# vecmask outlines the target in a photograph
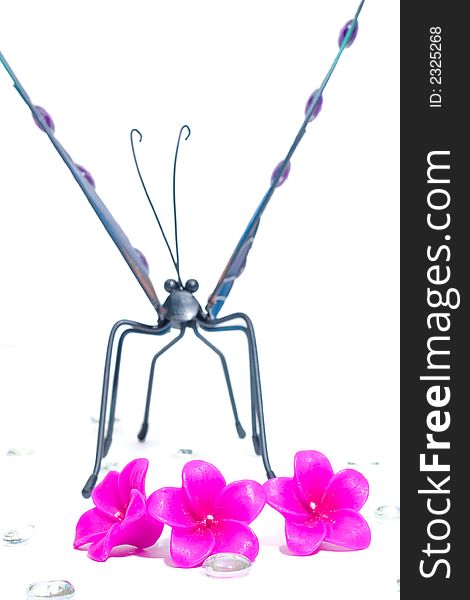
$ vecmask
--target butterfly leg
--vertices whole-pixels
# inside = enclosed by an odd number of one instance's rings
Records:
[[[239,437],[242,439],[246,437],[246,433],[240,422],[234,396],[227,364],[225,357],[221,351],[204,337],[200,333],[197,328],[197,325],[194,325],[193,330],[196,336],[205,344],[218,355],[221,361],[228,390],[230,401],[235,422],[236,429]]]
[[[256,378],[254,368],[254,364],[251,345],[249,343],[249,356],[250,378],[251,400],[252,440],[255,452],[257,455],[261,454],[259,439],[260,439],[258,431],[259,430],[257,412],[257,389],[255,384]],[[240,325],[216,326],[211,326],[205,321],[199,321],[200,327],[207,331],[240,331],[244,332],[248,340],[247,327]]]
[[[144,419],[140,430],[137,436],[140,441],[144,441],[148,431],[150,406],[153,384],[155,370],[155,366],[157,359],[179,341],[184,335],[186,330],[184,325],[182,325],[180,333],[158,352],[154,356],[152,360],[151,365],[148,384],[146,401],[144,415]]]
[[[245,322],[246,328],[246,333],[250,350],[252,362],[251,376],[253,388],[256,392],[254,396],[255,409],[252,408],[252,418],[256,413],[259,429],[257,434],[253,429],[253,442],[256,450],[256,436],[258,436],[259,447],[268,479],[276,477],[270,465],[268,454],[264,418],[264,414],[262,394],[258,354],[254,329],[251,319],[244,313],[235,313],[232,317],[241,319]]]
[[[82,495],[86,498],[90,497],[92,491],[96,484],[103,456],[105,426],[107,410],[107,405],[109,385],[110,372],[114,341],[118,329],[123,326],[138,328],[152,329],[151,327],[134,321],[126,320],[120,320],[114,324],[110,332],[108,340],[103,378],[100,413],[99,420],[97,442],[95,463],[93,471],[82,490]],[[158,329],[155,326],[154,330]]]
[[[143,324],[137,328],[136,326],[124,330],[120,335],[117,347],[111,396],[111,401],[108,420],[108,425],[106,435],[104,441],[103,458],[107,455],[112,442],[112,438],[114,426],[117,397],[122,353],[123,343],[128,334],[135,333],[149,335],[162,335],[170,331],[170,326],[166,325],[158,327],[146,326]]]
[[[242,330],[246,333],[249,348],[250,370],[250,380],[252,399],[252,408],[253,442],[256,454],[261,454],[268,479],[275,477],[274,473],[270,465],[267,448],[261,385],[260,378],[259,364],[254,327],[249,317],[243,313],[234,313],[225,317],[200,322],[202,328],[208,331],[236,330],[237,329]],[[246,327],[236,326],[219,327],[223,324],[239,318],[245,322]]]

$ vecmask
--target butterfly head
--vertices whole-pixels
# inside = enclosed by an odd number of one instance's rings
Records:
[[[171,322],[173,326],[179,328],[184,324],[191,322],[202,312],[201,306],[193,295],[199,288],[198,282],[194,279],[189,279],[184,286],[174,279],[165,280],[164,289],[170,293],[160,310],[160,316],[166,320]]]

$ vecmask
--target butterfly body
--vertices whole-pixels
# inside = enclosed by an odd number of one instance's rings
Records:
[[[339,50],[320,86],[311,95],[304,110],[305,118],[286,156],[273,171],[270,185],[240,239],[209,299],[204,312],[194,295],[200,285],[195,279],[189,279],[184,286],[181,282],[176,220],[175,185],[175,169],[173,173],[173,192],[176,256],[172,251],[145,186],[136,159],[133,136],[137,135],[142,140],[142,134],[134,128],[131,132],[131,142],[138,173],[177,272],[178,280],[168,279],[164,287],[169,294],[162,305],[149,276],[149,266],[143,254],[134,247],[96,191],[94,178],[84,167],[76,163],[55,136],[55,125],[50,115],[41,107],[33,103],[0,51],[0,60],[13,81],[15,88],[29,108],[36,124],[45,133],[64,162],[136,278],[158,315],[158,325],[149,325],[126,319],[117,322],[111,327],[106,352],[94,470],[82,490],[83,497],[89,497],[97,481],[103,459],[110,449],[112,441],[123,344],[130,333],[160,337],[176,329],[180,332],[153,356],[150,368],[144,417],[138,437],[143,442],[148,432],[150,404],[156,364],[159,357],[179,341],[189,330],[219,357],[222,365],[238,436],[243,439],[246,434],[239,420],[226,360],[221,351],[202,334],[201,330],[209,333],[231,331],[241,331],[247,339],[250,377],[252,440],[256,454],[261,455],[268,479],[275,476],[268,458],[257,347],[253,325],[247,314],[239,312],[218,317],[235,281],[245,269],[247,257],[259,228],[260,219],[275,190],[287,180],[291,167],[291,159],[306,131],[308,125],[318,116],[323,104],[323,93],[344,49],[350,46],[356,37],[358,29],[358,17],[365,0],[361,1],[354,17],[342,28],[338,42]],[[190,134],[190,128],[186,125],[180,129],[175,158],[175,167],[181,135],[186,132],[186,140]]]
[[[195,321],[197,317],[202,318],[203,314],[202,308],[192,293],[186,287],[182,289],[178,288],[171,291],[168,297],[160,308],[159,313],[161,320],[170,322],[172,327],[180,329],[183,326]]]

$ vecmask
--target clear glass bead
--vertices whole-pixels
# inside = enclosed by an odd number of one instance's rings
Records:
[[[107,473],[111,471],[115,471],[119,470],[119,463],[115,461],[105,461],[101,463],[100,473],[104,474]]]
[[[172,454],[172,458],[178,459],[185,462],[192,460],[199,459],[201,458],[201,454],[194,450],[190,448],[179,448]]]
[[[75,594],[75,588],[71,583],[65,580],[51,580],[47,581],[42,581],[31,584],[27,587],[26,597],[28,600],[47,599],[59,599],[66,600],[74,598]]]
[[[393,505],[382,505],[377,508],[374,512],[375,518],[379,521],[385,521],[396,520],[400,518],[400,507]]]
[[[17,457],[30,456],[34,454],[35,452],[33,449],[24,447],[12,447],[7,450],[6,455],[9,457]]]
[[[99,424],[99,416],[91,415],[90,417],[90,421],[95,424]],[[120,418],[115,416],[114,423],[116,425],[120,422]]]
[[[29,542],[33,536],[35,529],[33,525],[28,524],[20,527],[14,528],[7,528],[2,531],[2,541],[4,545],[12,547],[13,546],[17,546],[25,544]]]
[[[362,459],[358,457],[347,461],[348,466],[357,467],[361,468],[366,469],[371,466],[375,467],[380,465],[380,461],[376,459],[372,458],[368,459],[364,458]]]
[[[219,553],[210,556],[205,560],[202,566],[203,572],[208,576],[216,578],[233,578],[245,576],[250,572],[252,564],[248,558],[240,554],[232,553]]]
[[[182,456],[192,456],[193,454],[193,450],[188,448],[181,448],[177,450],[177,455]]]

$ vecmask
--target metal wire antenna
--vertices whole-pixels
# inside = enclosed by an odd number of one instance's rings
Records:
[[[189,133],[185,139],[189,137],[190,132],[189,127],[185,125],[181,129],[179,133],[177,146],[175,155],[173,177],[173,204],[174,226],[175,235],[176,259],[172,250],[154,205],[151,199],[142,176],[135,151],[134,138],[134,134],[138,134],[139,138],[139,142],[141,142],[143,137],[139,129],[133,128],[130,133],[130,138],[133,157],[137,172],[145,194],[150,205],[168,250],[177,274],[178,282],[181,287],[183,286],[180,274],[179,263],[179,253],[177,229],[176,204],[175,185],[176,162],[181,135],[184,129],[187,128]]]
[[[183,125],[180,130],[177,143],[174,160],[173,177],[173,205],[174,227],[175,246],[176,252],[176,266],[179,278],[180,268],[179,248],[178,239],[177,217],[176,208],[176,167],[177,161],[180,142],[183,131],[187,128],[187,136],[183,139],[187,140],[191,134],[191,131],[188,125]],[[181,285],[181,278],[180,283]]]

